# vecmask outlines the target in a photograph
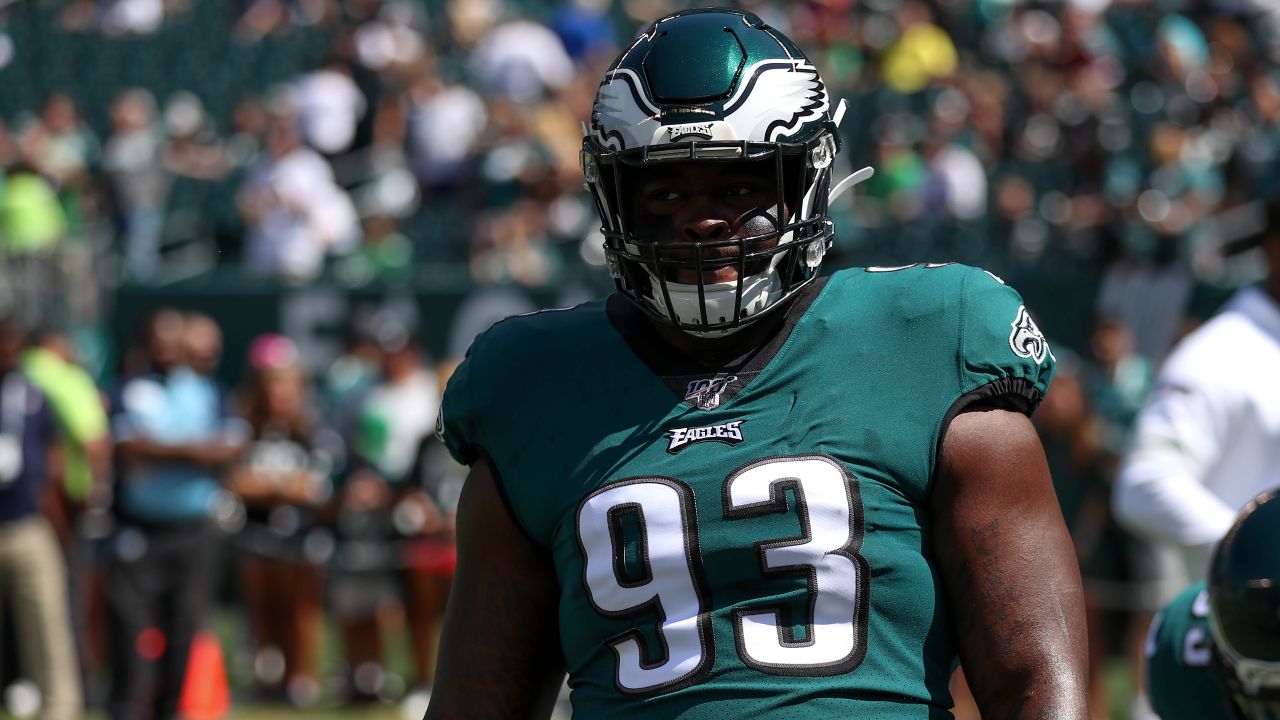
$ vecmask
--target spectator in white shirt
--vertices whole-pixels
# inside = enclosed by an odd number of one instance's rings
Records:
[[[357,127],[367,110],[367,101],[352,77],[350,70],[342,61],[335,58],[325,63],[323,67],[304,75],[297,81],[293,90],[293,100],[297,109],[299,125],[304,142],[326,156],[336,155],[349,149],[354,141]]]
[[[470,70],[490,92],[521,104],[535,103],[563,88],[573,79],[575,68],[559,37],[546,26],[527,20],[514,20],[498,26],[480,40],[471,56]]]
[[[409,145],[413,170],[423,185],[432,190],[448,190],[464,180],[474,159],[477,146],[487,126],[488,114],[484,101],[472,90],[464,85],[448,84],[435,72],[427,71],[418,78],[408,93],[409,103],[408,121]]]
[[[1204,578],[1213,547],[1230,527],[1239,509],[1259,492],[1280,485],[1280,201],[1272,201],[1262,245],[1270,274],[1264,285],[1240,289],[1219,314],[1178,344],[1161,370],[1153,394],[1139,416],[1134,445],[1122,468],[1113,496],[1113,509],[1120,520],[1142,535],[1179,548],[1190,579]]]
[[[270,275],[303,282],[320,274],[326,254],[346,254],[358,244],[361,235],[357,214],[350,196],[335,183],[331,168],[321,156],[301,143],[296,126],[296,115],[287,106],[278,106],[273,114],[264,153],[240,190],[238,203],[247,225],[246,262],[250,271],[262,275]]]

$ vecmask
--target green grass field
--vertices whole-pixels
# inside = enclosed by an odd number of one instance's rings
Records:
[[[321,720],[400,720],[403,716],[398,703],[344,707],[341,703],[343,667],[342,650],[337,626],[330,622],[323,639],[321,667],[323,688],[318,706],[307,710],[297,710],[285,704],[264,703],[254,699],[252,664],[246,648],[247,635],[241,613],[224,609],[216,615],[212,629],[219,638],[224,656],[232,699],[232,713],[226,717],[236,720],[266,720],[302,718]],[[393,675],[392,686],[402,685],[411,676],[409,649],[404,633],[394,626],[386,639],[386,669]],[[0,697],[0,720],[20,720],[5,712],[4,701]],[[85,720],[103,720],[106,714],[89,712]],[[100,690],[106,689],[107,677],[96,678]]]
[[[283,704],[264,703],[254,699],[252,675],[244,650],[245,633],[242,619],[237,612],[225,611],[218,615],[214,628],[222,643],[232,695],[232,710],[226,717],[230,720],[411,720],[418,720],[421,716],[396,703],[381,705],[341,706],[341,684],[342,666],[341,647],[336,628],[330,625],[323,643],[322,664],[325,687],[318,706],[307,710],[298,710]],[[1126,663],[1117,659],[1109,664],[1105,674],[1112,720],[1127,720],[1135,681]],[[398,678],[411,678],[408,646],[404,633],[392,629],[387,638],[387,670]],[[89,713],[85,720],[105,720],[103,713]],[[0,704],[0,720],[21,720],[5,713]]]

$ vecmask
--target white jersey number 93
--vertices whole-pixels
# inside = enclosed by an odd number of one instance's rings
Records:
[[[731,614],[737,651],[743,663],[765,673],[783,675],[835,675],[853,670],[865,655],[866,629],[867,565],[859,555],[863,533],[862,507],[856,482],[832,457],[816,455],[761,460],[736,471],[723,482],[723,517],[729,521],[791,511],[799,516],[801,535],[789,538],[761,538],[754,542],[763,576],[808,576],[809,595],[803,636],[797,635],[786,607],[764,604],[736,608]],[[648,694],[674,690],[696,682],[710,667],[713,656],[709,611],[712,591],[704,580],[693,491],[687,484],[674,478],[650,477],[625,480],[596,491],[580,503],[577,520],[578,539],[584,556],[584,581],[591,603],[600,614],[617,617],[657,611],[660,622],[655,631],[662,647],[647,662],[640,631],[628,633],[611,642],[617,658],[616,684],[623,692]],[[630,515],[638,528],[641,571],[627,573],[622,556],[623,518]],[[787,490],[795,496],[794,509],[789,508]]]

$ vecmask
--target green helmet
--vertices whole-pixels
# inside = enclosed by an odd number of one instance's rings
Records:
[[[582,168],[602,221],[607,262],[617,289],[652,316],[688,332],[705,335],[727,334],[754,320],[792,296],[813,280],[834,233],[827,212],[833,161],[840,145],[828,95],[815,67],[789,39],[751,13],[725,9],[697,9],[677,13],[658,20],[625,49],[603,76],[583,143]],[[633,232],[624,197],[634,174],[659,163],[745,163],[777,185],[779,214],[785,207],[789,216],[773,222],[774,232],[742,238],[658,243]],[[736,281],[705,282],[705,270],[736,265]],[[673,282],[671,270],[678,267],[698,272],[697,284]]]
[[[1274,489],[1260,495],[1244,508],[1233,526],[1218,547],[1211,567],[1208,585],[1210,611],[1209,618],[1215,646],[1214,665],[1245,718],[1274,720],[1280,718],[1280,501]]]

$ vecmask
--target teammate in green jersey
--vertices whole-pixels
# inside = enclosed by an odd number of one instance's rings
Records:
[[[603,301],[507,319],[478,338],[448,384],[439,431],[452,453],[472,467],[458,509],[459,562],[428,719],[545,717],[567,670],[576,718],[950,718],[948,681],[960,657],[984,716],[1002,718],[1085,718],[1085,636],[1079,575],[1037,438],[1028,419],[1052,377],[1054,357],[1015,291],[982,270],[951,264],[849,270],[823,278],[818,271],[833,234],[827,200],[870,172],[831,183],[842,106],[832,107],[816,70],[789,40],[747,12],[687,11],[659,20],[617,59],[600,86],[583,151],[584,175],[601,216],[615,293]]]
[[[1178,596],[1154,619],[1147,645],[1147,689],[1154,710],[1164,720],[1280,720],[1280,503],[1275,490],[1262,494],[1242,510],[1233,528],[1217,547],[1208,582],[1197,583]]]

